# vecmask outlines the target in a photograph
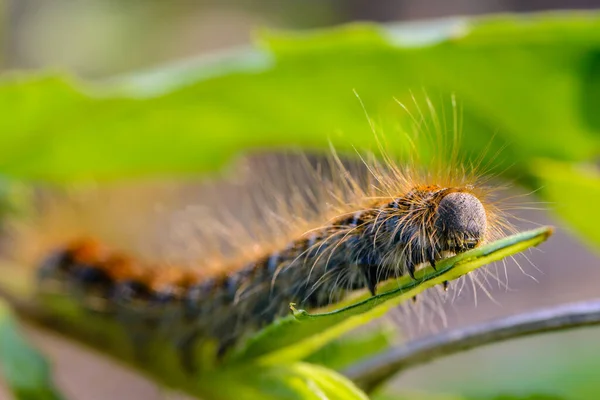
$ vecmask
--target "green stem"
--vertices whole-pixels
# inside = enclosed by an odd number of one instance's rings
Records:
[[[552,332],[587,326],[600,324],[600,299],[591,301],[564,305],[521,314],[443,333],[412,342],[404,346],[388,350],[384,353],[350,367],[342,373],[348,377],[364,390],[368,392],[373,390],[392,376],[397,373],[432,360],[489,344],[540,333]]]

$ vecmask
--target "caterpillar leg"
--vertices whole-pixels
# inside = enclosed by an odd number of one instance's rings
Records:
[[[179,352],[182,368],[187,372],[191,374],[195,373],[198,367],[196,362],[195,355],[195,347],[197,342],[200,338],[201,334],[198,330],[194,330],[194,331],[185,336],[185,337],[177,342],[178,352]]]
[[[406,269],[410,277],[414,280],[416,280],[415,273],[416,269],[416,265],[414,261],[411,260],[407,260],[406,265]]]
[[[228,337],[230,338],[225,338],[219,341],[219,343],[217,351],[217,359],[221,361],[228,351],[235,343],[235,337]]]
[[[435,271],[436,269],[435,252],[433,249],[429,251],[427,256],[427,260]]]
[[[377,267],[368,265],[361,265],[360,268],[362,270],[366,285],[372,296],[376,296],[376,286],[378,282],[378,274]]]

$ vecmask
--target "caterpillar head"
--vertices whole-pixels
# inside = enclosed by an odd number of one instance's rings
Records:
[[[480,200],[473,194],[466,192],[453,192],[444,196],[440,201],[436,211],[436,229],[442,233],[444,240],[443,247],[456,253],[463,252],[476,247],[484,241],[486,235],[487,223],[486,211]]]

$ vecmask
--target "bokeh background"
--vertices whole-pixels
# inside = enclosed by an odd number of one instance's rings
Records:
[[[49,2],[41,0],[2,0],[3,27],[1,69],[16,69],[58,68],[70,70],[83,77],[103,77],[149,67],[158,64],[252,43],[253,31],[261,27],[293,29],[319,28],[354,21],[375,21],[380,22],[405,21],[461,15],[478,15],[488,13],[570,9],[587,9],[599,6],[595,0],[532,0],[528,1],[508,0],[459,0],[450,2],[442,0],[408,1],[383,0],[375,2],[356,0],[316,0],[256,1],[230,0],[226,1],[148,0],[103,1],[89,0],[58,0]]]
[[[254,30],[261,27],[296,29],[324,27],[352,21],[404,21],[460,15],[474,15],[495,12],[521,12],[573,8],[589,9],[600,5],[597,1],[585,0],[569,1],[465,0],[359,1],[291,0],[287,1],[79,0],[0,0],[0,13],[3,21],[0,52],[0,70],[65,70],[86,79],[102,79],[179,60],[252,44]],[[154,244],[163,242],[165,230],[175,239],[189,237],[192,229],[184,226],[198,205],[215,206],[237,191],[250,189],[256,184],[251,178],[224,182],[182,183],[158,181],[113,184],[108,187],[70,189],[50,196],[42,189],[37,202],[45,207],[40,220],[19,225],[18,232],[29,235],[25,245],[38,250],[59,239],[54,227],[61,226],[62,236],[86,229],[149,258],[162,255]],[[509,265],[509,289],[490,284],[493,300],[479,292],[476,300],[470,289],[444,305],[448,327],[455,327],[523,311],[597,296],[600,277],[600,259],[558,220],[553,217],[550,204],[537,204],[542,210],[523,212],[522,218],[540,224],[553,224],[559,227],[551,244],[527,254],[531,262],[520,257],[519,262],[525,273],[521,273],[515,265]],[[541,392],[549,380],[559,387],[568,381],[588,382],[600,366],[600,348],[588,348],[589,338],[598,335],[598,330],[587,329],[567,333],[533,338],[489,347],[438,361],[402,375],[393,385],[404,390],[434,390],[442,393],[465,384],[465,370],[474,392],[487,385],[491,374],[505,374],[512,387],[499,387],[499,391],[518,391],[525,381],[539,381]],[[58,382],[69,399],[163,399],[172,396],[145,379],[100,356],[46,332],[28,328],[28,333],[51,359]],[[260,171],[269,164],[260,159],[247,159],[238,164],[240,170]],[[565,362],[578,366],[573,376],[565,376]],[[431,331],[429,326],[412,330],[411,335],[418,336]],[[587,363],[590,376],[580,375]],[[235,210],[235,200],[226,205]],[[0,398],[10,398],[8,393],[0,393]],[[521,227],[533,227],[528,222]]]

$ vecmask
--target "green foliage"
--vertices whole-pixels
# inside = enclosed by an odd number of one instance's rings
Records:
[[[208,376],[202,385],[204,398],[223,400],[277,400],[281,399],[316,400],[324,399],[339,400],[368,400],[367,396],[351,382],[346,378],[333,371],[317,365],[298,362],[292,363],[269,365],[252,365],[223,371],[222,373]]]
[[[373,329],[366,333],[360,334],[347,335],[340,338],[327,344],[317,351],[307,357],[304,361],[315,364],[318,364],[335,370],[339,370],[361,360],[369,357],[388,349],[392,344],[393,335],[397,335],[397,331],[388,327],[383,328]]]
[[[496,172],[537,189],[571,227],[596,246],[599,242],[595,205],[600,197],[598,170],[574,165],[595,160],[600,148],[600,16],[595,13],[565,13],[449,20],[414,27],[356,24],[307,33],[261,34],[257,48],[214,59],[194,61],[106,82],[86,83],[62,74],[8,75],[0,82],[0,174],[15,179],[64,183],[89,180],[110,180],[136,177],[194,175],[216,171],[237,154],[297,146],[319,152],[327,151],[330,140],[337,149],[375,149],[375,138],[355,90],[379,131],[385,133],[390,152],[403,155],[410,150],[400,133],[415,128],[411,118],[395,101],[403,102],[416,119],[425,119],[425,129],[435,130],[438,121],[443,135],[452,124],[450,94],[455,94],[461,105],[463,138],[460,150],[466,157],[483,153],[497,168]],[[542,229],[496,242],[421,272],[419,283],[402,279],[372,298],[359,297],[318,315],[301,310],[265,329],[229,360],[228,367],[208,373],[191,383],[180,374],[173,354],[157,343],[155,363],[139,367],[165,383],[211,399],[299,398],[362,399],[366,396],[336,372],[300,361],[352,328],[360,326],[422,290],[539,243],[549,232]],[[19,336],[5,307],[0,318],[0,352],[3,377],[19,399],[58,398],[48,377],[47,364]],[[112,353],[133,363],[131,355],[124,355],[123,332],[112,326],[96,329],[84,321],[97,321],[76,307],[45,305],[67,328],[65,333],[90,341],[90,331],[103,340],[94,345],[108,349],[107,343],[122,340]],[[433,118],[418,99],[422,91],[429,95],[439,116]]]
[[[353,90],[359,94],[371,115],[383,125],[382,129],[391,136],[397,135],[398,126],[409,119],[393,99],[410,104],[410,92],[425,89],[438,104],[454,92],[464,108],[464,153],[480,153],[496,132],[493,148],[511,143],[500,157],[517,166],[519,175],[532,157],[547,157],[570,161],[589,160],[599,152],[598,129],[593,110],[600,108],[599,96],[594,92],[600,46],[600,19],[594,14],[539,15],[523,17],[503,16],[473,20],[457,19],[408,32],[400,26],[354,25],[303,34],[262,35],[260,49],[206,62],[198,62],[94,86],[59,75],[6,77],[0,86],[0,109],[11,118],[0,118],[0,171],[12,176],[65,182],[92,178],[113,179],[142,175],[187,174],[216,170],[237,153],[297,145],[311,149],[326,149],[329,139],[339,148],[372,148],[374,139]]]
[[[456,395],[421,393],[410,393],[406,394],[384,394],[373,397],[373,400],[566,400],[564,397],[552,395],[540,394],[518,395],[504,395],[489,397],[475,397]]]
[[[600,199],[600,171],[593,165],[578,166],[545,160],[534,163],[534,172],[538,178],[543,195],[551,204],[554,211],[566,221],[578,232],[582,239],[593,245],[597,250],[600,245],[600,231],[598,227],[600,223],[600,217],[597,200]]]
[[[372,400],[473,400],[467,397],[459,395],[455,395],[437,394],[417,392],[409,392],[407,393],[394,393],[396,394],[387,393],[379,394],[372,397]]]
[[[0,302],[0,369],[4,380],[17,400],[58,400],[62,398],[57,392],[51,379],[49,365],[38,351],[28,344],[17,327],[9,308],[4,302]]]
[[[543,394],[530,394],[532,395],[519,396],[507,395],[496,396],[491,400],[563,400],[564,398],[560,396]]]

